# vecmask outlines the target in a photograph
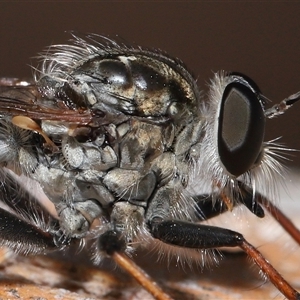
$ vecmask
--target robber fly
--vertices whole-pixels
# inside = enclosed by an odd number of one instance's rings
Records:
[[[159,51],[127,46],[102,36],[90,35],[83,38],[74,35],[71,44],[52,46],[41,55],[40,67],[36,68],[34,82],[25,82],[16,79],[2,78],[0,90],[0,160],[2,168],[1,199],[11,210],[0,210],[1,244],[21,253],[43,253],[55,249],[61,249],[78,241],[92,240],[91,251],[96,264],[107,255],[128,271],[157,299],[171,299],[149,277],[130,260],[128,255],[140,247],[147,247],[152,243],[168,244],[172,249],[193,248],[200,252],[219,247],[240,247],[249,255],[277,288],[289,299],[300,299],[300,296],[241,234],[224,228],[205,225],[200,222],[231,210],[237,206],[244,206],[259,218],[264,217],[264,207],[276,216],[280,223],[299,241],[300,234],[295,227],[285,225],[290,221],[260,192],[282,168],[276,158],[281,148],[275,142],[264,142],[265,125],[266,119],[280,115],[300,99],[300,92],[291,96],[270,108],[265,108],[265,98],[252,80],[243,74],[220,72],[215,74],[210,84],[210,90],[206,98],[202,96],[194,78],[181,61]],[[30,178],[38,183],[47,197],[54,203],[59,218],[52,217],[38,203],[32,204],[32,195],[26,191],[12,173]],[[187,188],[192,180],[201,188],[206,186],[206,192],[194,195]]]

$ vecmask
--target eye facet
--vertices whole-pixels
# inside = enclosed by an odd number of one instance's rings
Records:
[[[256,85],[246,77],[241,75],[230,74],[233,80],[226,87],[220,104],[217,139],[218,139],[218,151],[220,159],[227,172],[237,177],[251,169],[255,163],[261,151],[265,130],[265,120],[263,104],[260,98],[260,93]]]

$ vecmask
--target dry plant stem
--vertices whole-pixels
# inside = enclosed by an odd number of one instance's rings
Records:
[[[295,226],[286,215],[282,213],[283,212],[268,200],[266,198],[262,198],[258,200],[266,209],[281,225],[292,237],[300,246],[300,233],[299,229],[295,227]]]
[[[112,256],[116,263],[124,269],[136,279],[150,294],[152,294],[155,299],[160,300],[171,300],[173,299],[162,291],[162,290],[148,275],[138,266],[126,255],[122,253],[115,252]]]
[[[287,299],[292,300],[299,300],[300,298],[300,294],[289,285],[289,284],[276,270],[262,255],[261,253],[245,240],[244,240],[240,246],[240,248],[244,250],[255,262],[259,267],[268,277],[273,284]]]

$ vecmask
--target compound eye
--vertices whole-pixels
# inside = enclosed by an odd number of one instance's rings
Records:
[[[265,130],[265,121],[264,110],[260,99],[260,95],[258,91],[254,90],[250,84],[246,85],[245,77],[240,83],[237,76],[237,81],[233,81],[226,86],[220,105],[218,129],[218,151],[221,162],[227,171],[229,173],[236,177],[250,170],[254,165],[260,154],[262,146]]]

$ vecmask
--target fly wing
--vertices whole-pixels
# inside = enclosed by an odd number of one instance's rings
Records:
[[[17,116],[25,116],[37,120],[46,120],[63,121],[78,124],[87,125],[93,120],[92,113],[87,107],[70,107],[65,99],[56,97],[49,98],[46,93],[39,89],[36,84],[27,81],[23,81],[15,78],[0,78],[0,115]]]

